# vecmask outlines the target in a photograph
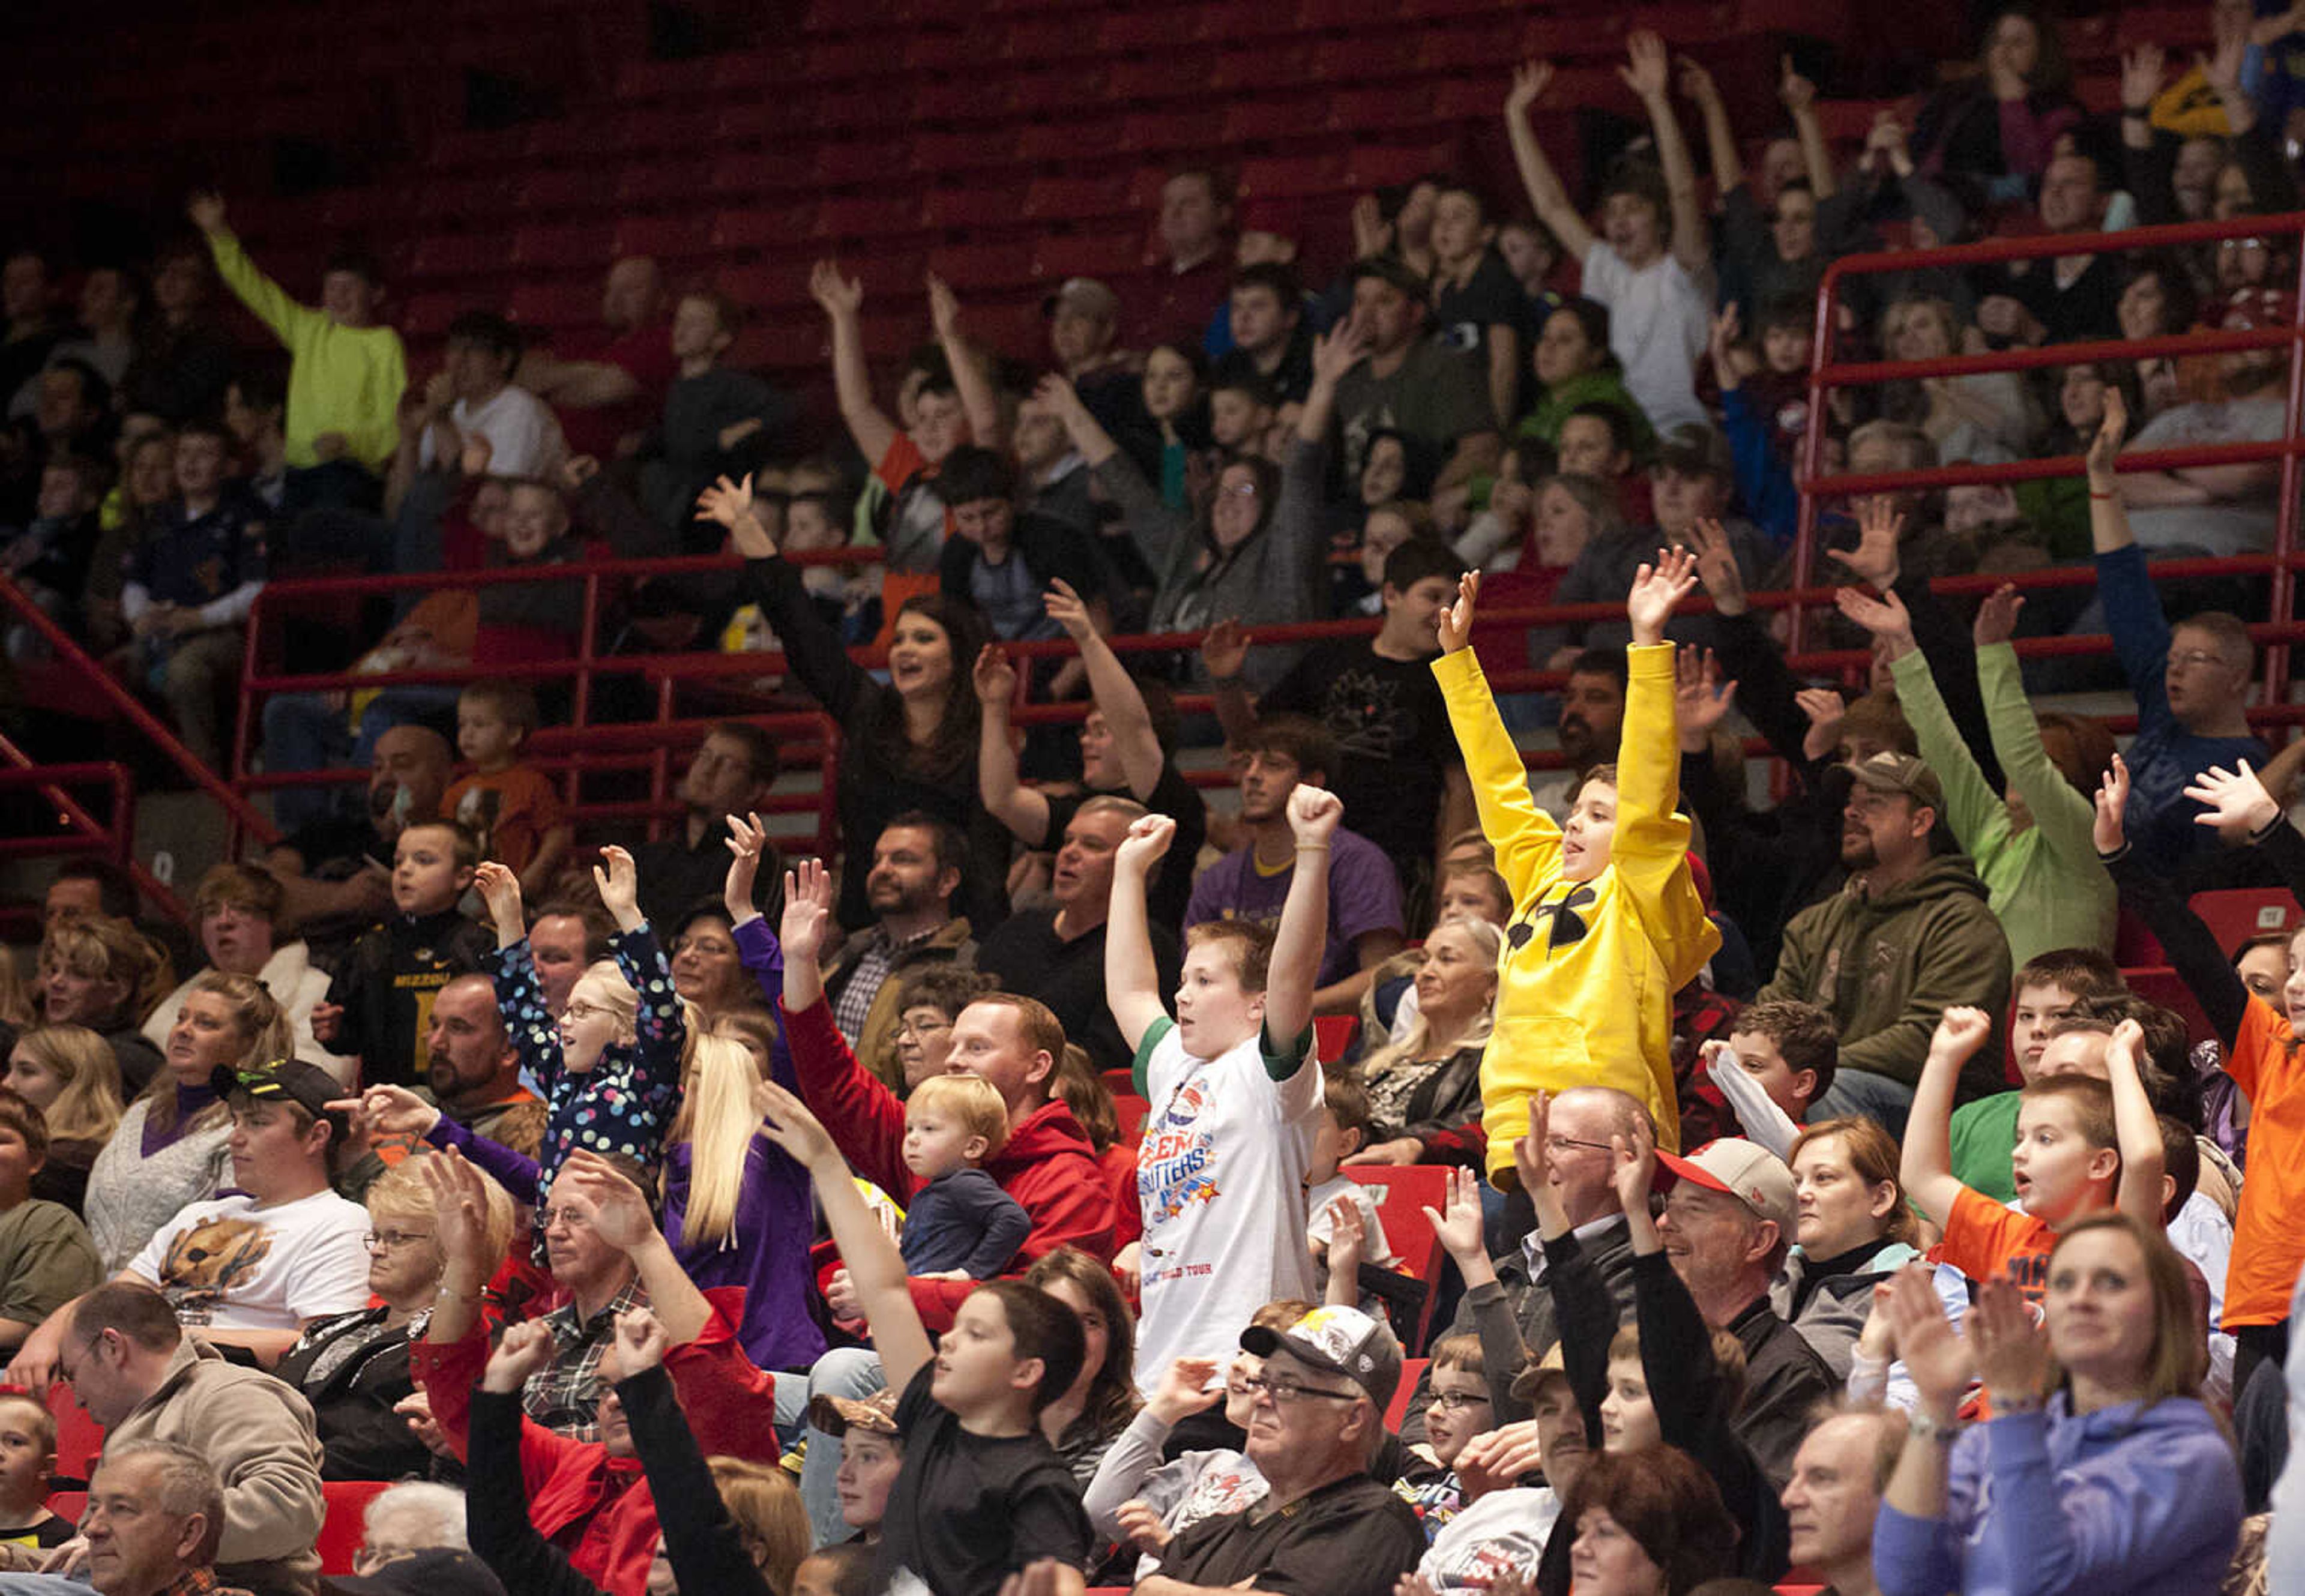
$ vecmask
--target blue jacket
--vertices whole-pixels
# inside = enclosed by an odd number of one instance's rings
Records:
[[[2214,833],[2193,821],[2200,807],[2183,796],[2183,788],[2211,766],[2232,768],[2241,759],[2258,766],[2269,756],[2257,737],[2203,737],[2189,732],[2176,721],[2167,700],[2165,675],[2173,636],[2141,548],[2133,546],[2096,556],[2100,596],[2115,651],[2138,701],[2139,728],[2126,755],[2133,783],[2124,821],[2128,839],[2151,858],[2174,861],[2210,843]]]
[[[1944,1515],[1935,1520],[1913,1518],[1884,1503],[1876,1518],[1873,1560],[1884,1596],[2214,1596],[2234,1552],[2243,1511],[2239,1471],[2231,1446],[2203,1404],[2188,1398],[2119,1405],[2075,1419],[2061,1393],[2043,1411],[1997,1417],[1962,1434],[1952,1447]]]

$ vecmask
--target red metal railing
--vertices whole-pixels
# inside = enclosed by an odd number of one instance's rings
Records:
[[[1814,578],[1820,497],[2081,475],[2085,463],[2076,455],[1991,465],[1967,464],[1921,471],[1827,476],[1822,471],[1827,396],[1835,389],[1905,379],[2034,369],[2053,366],[2286,347],[2289,356],[2283,437],[2275,442],[2144,451],[2122,455],[2120,470],[2146,471],[2278,461],[2280,467],[2275,539],[2269,560],[2270,615],[2277,623],[2289,615],[2294,587],[2301,407],[2305,407],[2305,213],[2138,228],[2117,233],[2000,239],[1924,250],[1886,251],[1845,257],[1828,266],[1818,294],[1808,409],[1799,476],[1802,489],[1795,558],[1796,587],[1807,590]],[[1842,288],[1850,277],[1934,267],[1957,267],[2081,254],[2115,254],[2268,235],[2298,240],[2293,323],[2286,328],[2191,332],[2139,340],[2076,343],[1914,361],[1836,362],[1833,358]],[[2285,636],[2266,650],[2264,703],[2277,707],[2287,692],[2288,651]],[[1791,607],[1790,645],[1799,649],[1808,598]],[[2006,578],[2023,589],[2047,585],[2053,572]],[[2251,569],[2237,560],[2200,563],[2219,573]],[[2156,562],[2156,574],[2181,575],[2180,562]]]
[[[116,761],[95,761],[40,765],[13,741],[0,735],[0,758],[7,763],[0,771],[0,792],[31,791],[53,809],[55,828],[0,838],[0,860],[96,853],[128,870],[140,890],[160,912],[181,921],[186,910],[175,893],[135,858],[133,845],[133,793],[130,772]],[[102,786],[106,797],[104,819],[73,794],[72,789]]]

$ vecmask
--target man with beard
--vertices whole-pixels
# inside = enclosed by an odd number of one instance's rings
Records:
[[[699,902],[719,902],[729,861],[727,845],[728,816],[744,816],[763,808],[779,772],[775,743],[757,726],[734,719],[715,724],[693,756],[681,781],[677,795],[685,811],[679,828],[669,836],[633,848],[642,911],[653,927],[669,928]],[[767,900],[759,905],[771,923],[780,916],[781,868],[772,857],[764,861],[758,876]]]
[[[505,1026],[489,978],[475,974],[455,977],[435,995],[428,1027],[426,1082],[447,1124],[506,1146],[532,1159],[538,1159],[547,1116],[544,1103],[521,1084],[518,1054]],[[464,1144],[467,1139],[440,1126],[427,1137],[438,1144]]]
[[[1329,912],[1325,950],[1314,998],[1314,1014],[1354,1014],[1376,967],[1404,947],[1404,924],[1399,878],[1387,853],[1365,837],[1340,826],[1325,851],[1299,855],[1289,816],[1289,798],[1300,781],[1324,788],[1337,762],[1333,741],[1323,726],[1301,715],[1263,716],[1235,750],[1247,762],[1239,768],[1240,816],[1246,844],[1205,870],[1195,883],[1184,919],[1184,930],[1208,920],[1237,920],[1277,923],[1300,857],[1314,858],[1329,873]],[[1175,868],[1188,868],[1188,861],[1171,861]]]
[[[1127,1068],[1133,1057],[1111,1016],[1106,996],[1104,951],[1116,851],[1135,819],[1151,811],[1124,796],[1099,795],[1084,803],[1067,825],[1052,873],[1052,906],[1017,912],[990,933],[978,950],[977,965],[998,978],[1000,989],[1036,998],[1056,1014],[1068,1039],[1081,1043],[1098,1070]],[[1150,928],[1160,991],[1174,990],[1182,958],[1176,935],[1156,923]]]
[[[1629,680],[1625,652],[1620,649],[1591,649],[1578,655],[1569,668],[1569,679],[1561,695],[1556,730],[1561,752],[1568,762],[1563,769],[1531,778],[1531,790],[1537,804],[1564,824],[1576,795],[1592,768],[1616,760]]]
[[[825,971],[824,984],[836,1025],[866,1066],[878,1072],[893,1062],[904,978],[928,965],[943,963],[972,967],[977,953],[967,919],[953,914],[953,904],[961,889],[968,842],[957,827],[917,811],[908,811],[888,822],[874,845],[866,886],[867,904],[877,918],[872,928],[848,940]]]
[[[1969,859],[1937,839],[1944,799],[1937,777],[1918,758],[1885,751],[1845,768],[1854,781],[1842,812],[1841,857],[1849,879],[1841,893],[1802,912],[1787,926],[1776,976],[1760,993],[1760,1000],[1797,998],[1827,1009],[1841,1040],[1836,1079],[1811,1117],[1864,1114],[1900,1135],[1937,1019],[1949,1006],[1971,1005],[1999,1014],[2010,998],[2011,962],[2007,943]],[[1991,1091],[2002,1077],[1997,1035],[1965,1066],[1963,1098]]]

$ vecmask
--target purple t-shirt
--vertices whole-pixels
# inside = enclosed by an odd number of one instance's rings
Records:
[[[1329,913],[1327,938],[1317,983],[1325,987],[1353,974],[1359,967],[1354,939],[1368,931],[1405,930],[1398,877],[1384,852],[1367,839],[1341,827],[1333,836],[1329,868]],[[1294,863],[1273,875],[1262,874],[1255,866],[1253,847],[1233,852],[1208,869],[1195,881],[1185,917],[1186,927],[1217,919],[1242,919],[1263,923],[1278,922],[1293,876]]]

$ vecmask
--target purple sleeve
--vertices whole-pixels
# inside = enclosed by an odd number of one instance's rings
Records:
[[[1877,1511],[1873,1543],[1874,1575],[1884,1596],[1939,1596],[1961,1587],[1961,1566],[1952,1550],[1955,1538],[1944,1520],[1915,1518],[1884,1504]]]
[[[453,1147],[489,1175],[517,1201],[532,1206],[536,1202],[540,1165],[514,1150],[480,1135],[442,1114],[423,1139],[434,1147]]]
[[[733,937],[744,966],[753,972],[766,1003],[773,1012],[782,995],[781,980],[785,966],[779,940],[763,916],[753,918],[734,928]]]
[[[1403,931],[1405,925],[1398,878],[1389,859],[1375,845],[1355,834],[1339,831],[1330,867],[1330,897],[1331,962],[1341,955],[1347,960],[1341,973],[1349,973],[1357,962],[1350,946],[1354,940],[1366,932],[1380,930]]]

